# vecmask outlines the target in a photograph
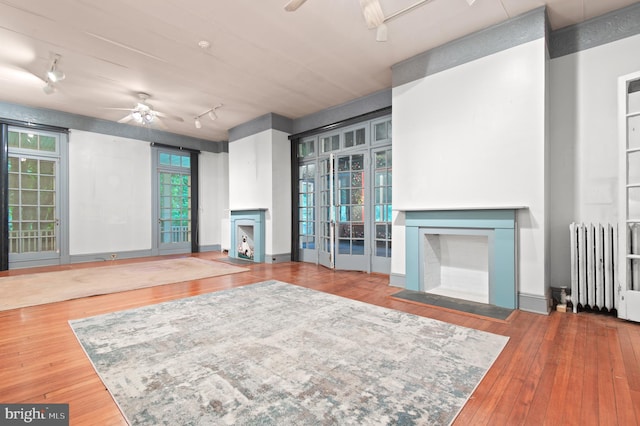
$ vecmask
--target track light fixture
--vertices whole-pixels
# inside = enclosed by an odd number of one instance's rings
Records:
[[[55,83],[64,80],[65,76],[64,72],[59,69],[58,70],[57,64],[60,58],[60,55],[56,54],[54,57],[53,61],[49,70],[47,73],[47,77],[49,81]]]
[[[47,82],[47,83],[43,88],[44,93],[48,95],[55,93],[57,90],[57,89],[51,82]]]
[[[395,12],[385,17],[383,13],[378,0],[360,0],[361,8],[366,22],[369,29],[376,28],[376,41],[381,42],[386,42],[388,33],[386,23],[418,8],[431,2],[433,0],[419,0],[411,5]],[[466,0],[469,6],[472,6],[476,0]]]
[[[211,120],[213,121],[217,120],[218,117],[216,111],[217,109],[222,107],[224,105],[220,104],[214,107],[213,107],[194,117],[194,124],[197,129],[201,129],[202,125],[200,118],[204,116],[204,115],[208,115]]]
[[[58,90],[53,84],[61,81],[65,79],[65,74],[58,67],[58,62],[61,56],[55,53],[50,67],[46,74],[46,84],[43,88],[44,93],[48,95],[54,93]]]
[[[387,27],[385,23],[381,23],[377,28],[376,33],[376,41],[381,42],[386,42],[387,40],[387,33],[388,35]]]

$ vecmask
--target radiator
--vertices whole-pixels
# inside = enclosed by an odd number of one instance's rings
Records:
[[[571,300],[573,304],[573,313],[577,312],[579,308],[610,312],[616,308],[615,291],[618,233],[616,225],[606,224],[584,224],[573,223],[570,225],[571,241]]]

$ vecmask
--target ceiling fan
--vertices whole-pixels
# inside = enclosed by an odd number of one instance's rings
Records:
[[[142,92],[137,93],[138,101],[134,107],[130,108],[107,108],[109,109],[130,111],[127,115],[119,120],[118,123],[127,123],[133,120],[135,123],[143,125],[150,125],[153,123],[159,124],[162,128],[164,125],[156,118],[163,119],[165,118],[181,122],[185,121],[181,117],[164,113],[154,109],[152,105],[147,102],[151,96],[147,93]]]

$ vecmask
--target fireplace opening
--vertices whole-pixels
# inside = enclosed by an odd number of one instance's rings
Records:
[[[265,209],[252,209],[248,210],[230,210],[230,226],[231,245],[229,257],[261,263],[265,261]]]
[[[433,234],[426,231],[424,235],[423,257],[422,290],[429,293],[482,303],[489,303],[489,235],[477,234],[473,235],[451,234]]]
[[[255,247],[254,236],[254,225],[237,225],[237,233],[236,240],[238,243],[237,252],[238,258],[252,260],[254,260]]]

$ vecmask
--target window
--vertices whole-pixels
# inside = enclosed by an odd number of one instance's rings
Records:
[[[309,140],[304,140],[299,143],[298,148],[298,157],[300,158],[304,158],[313,157],[315,154],[315,140],[313,139],[307,139]]]
[[[387,118],[379,121],[375,121],[372,123],[373,139],[373,143],[377,144],[390,142],[392,138],[392,123],[390,118]]]
[[[366,145],[366,135],[365,128],[359,128],[359,129],[348,131],[344,133],[344,148],[350,148],[355,146]]]
[[[334,135],[330,136],[327,136],[320,139],[322,153],[326,153],[340,149],[340,139],[339,135]]]

